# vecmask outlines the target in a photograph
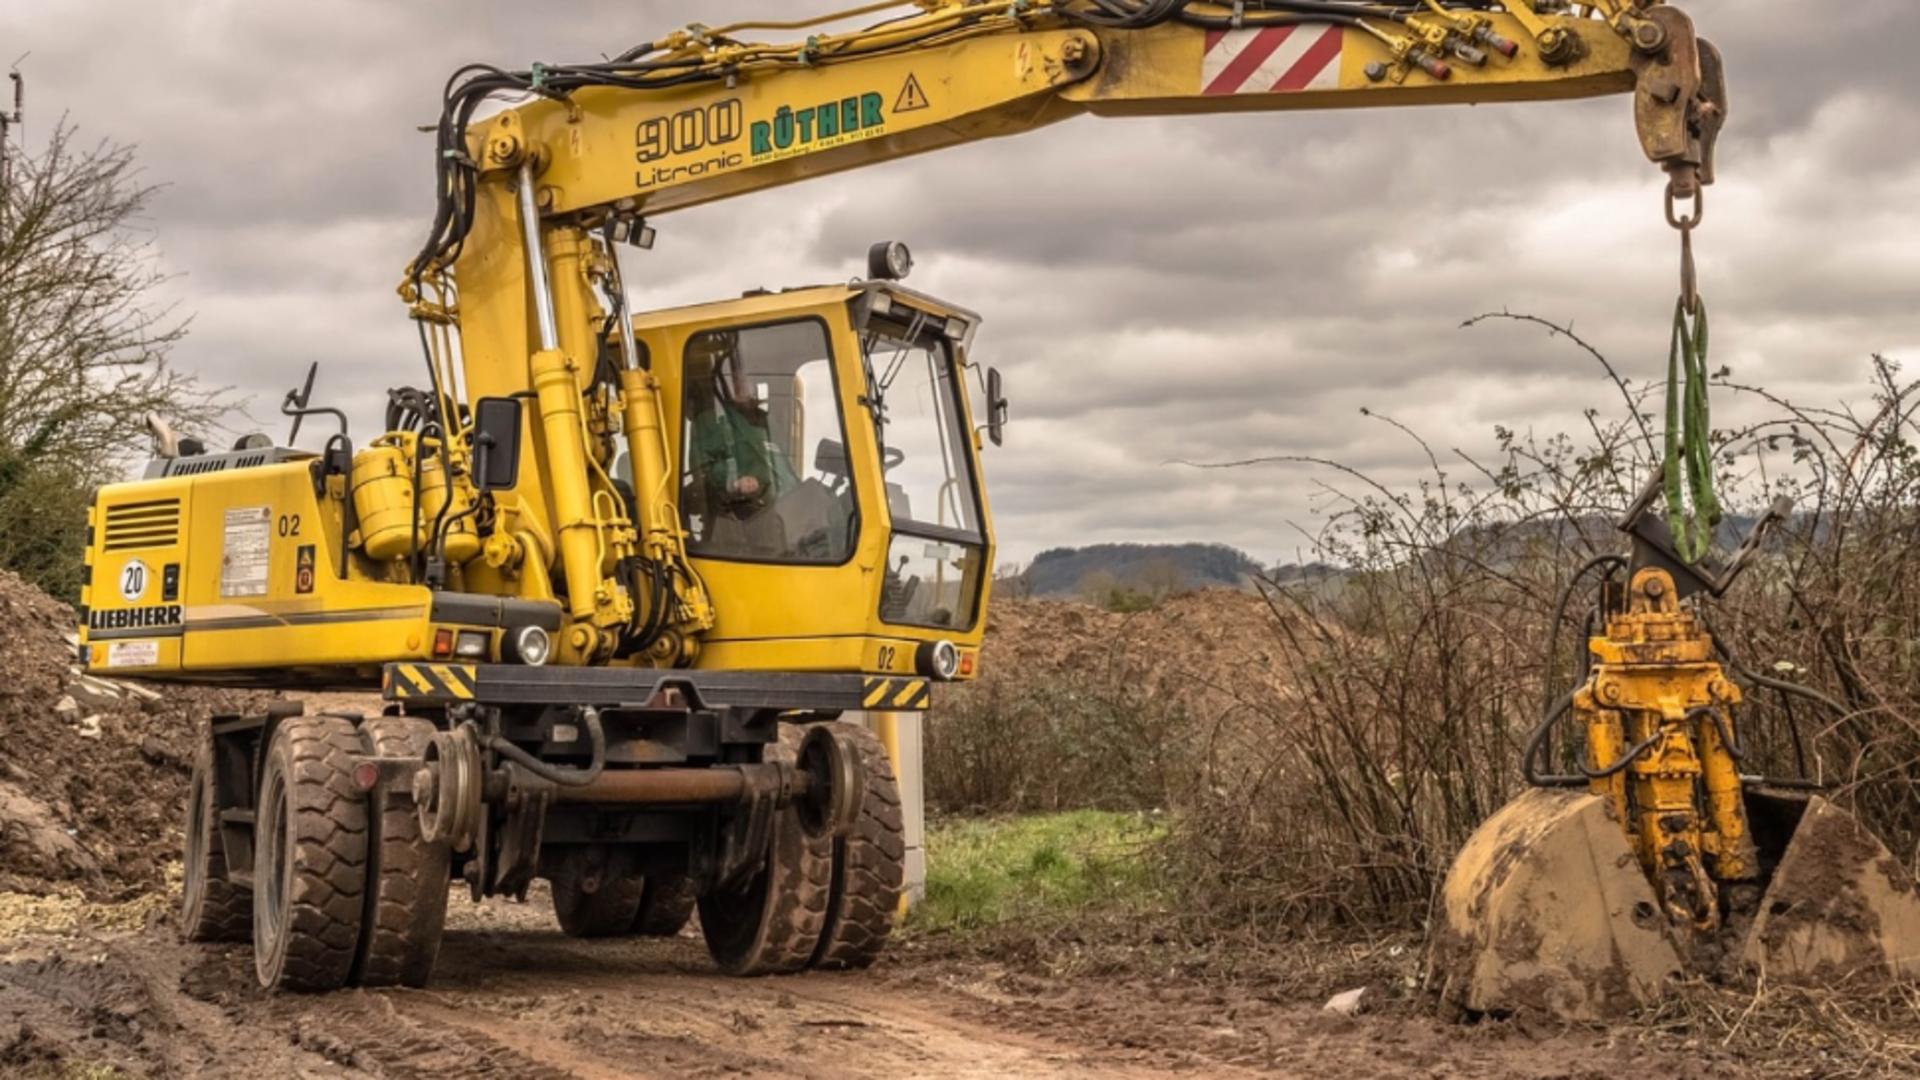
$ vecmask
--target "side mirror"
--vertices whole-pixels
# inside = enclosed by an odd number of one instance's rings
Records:
[[[517,485],[522,427],[522,402],[516,398],[485,398],[478,402],[474,413],[473,440],[474,477],[477,488],[483,492],[509,489]]]
[[[1004,431],[1008,416],[1009,404],[1004,392],[1002,374],[995,368],[989,370],[987,380],[986,404],[987,414],[987,427],[989,438],[996,447],[1003,445]]]

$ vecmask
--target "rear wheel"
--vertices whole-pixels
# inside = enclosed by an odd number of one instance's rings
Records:
[[[551,881],[554,910],[564,934],[581,939],[617,936],[631,932],[642,907],[645,881],[637,874],[627,851],[579,847],[567,851]]]
[[[340,717],[293,717],[280,722],[267,751],[257,804],[253,920],[256,973],[261,985],[273,990],[324,991],[343,986],[352,971],[364,918],[368,841],[368,806],[351,779],[352,762],[362,751],[360,736],[351,721]]]
[[[833,840],[833,862],[827,922],[813,956],[812,966],[829,969],[866,968],[883,952],[896,920],[905,872],[904,862],[906,847],[901,799],[889,754],[877,737],[862,725],[836,721],[836,734],[851,742],[858,754],[863,782],[860,810],[852,831]]]
[[[798,972],[809,964],[825,927],[833,864],[831,838],[810,836],[793,807],[776,812],[767,859],[750,881],[740,888],[713,892],[698,901],[702,927],[710,953],[723,972],[743,976]],[[767,748],[766,759],[792,761],[797,738],[783,727],[781,742]]]
[[[365,925],[351,980],[358,985],[423,987],[429,982],[443,936],[450,880],[450,850],[447,842],[429,843],[423,839],[410,787],[400,784],[379,787],[372,796]],[[365,722],[360,729],[367,752],[379,757],[421,757],[436,728],[420,718],[382,716]]]
[[[693,882],[683,874],[653,874],[646,878],[641,904],[632,927],[634,933],[645,936],[670,937],[677,935],[688,923],[698,899]]]
[[[187,803],[184,851],[184,875],[181,905],[181,927],[186,940],[196,942],[237,942],[249,939],[252,913],[252,892],[229,881],[214,789],[211,738],[203,738],[195,758]]]

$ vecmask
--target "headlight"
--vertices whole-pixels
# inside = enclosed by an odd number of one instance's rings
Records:
[[[551,657],[551,639],[546,631],[536,626],[527,626],[511,631],[506,639],[508,658],[529,666],[543,666]]]
[[[911,252],[905,244],[896,241],[879,243],[872,246],[869,253],[869,277],[873,279],[898,281],[905,279],[912,270],[913,262]]]
[[[916,652],[916,669],[924,676],[941,681],[950,681],[957,676],[960,664],[960,655],[958,649],[951,641],[942,640],[922,644]]]
[[[460,631],[457,637],[454,653],[457,658],[471,660],[484,660],[488,657],[491,635],[486,631]]]

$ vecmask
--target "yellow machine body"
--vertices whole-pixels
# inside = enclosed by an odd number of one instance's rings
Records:
[[[846,552],[806,563],[694,555],[688,562],[713,597],[712,620],[696,666],[719,669],[896,675],[876,705],[924,706],[928,685],[915,668],[922,645],[946,640],[959,651],[962,678],[971,675],[980,638],[992,559],[991,520],[980,485],[977,437],[963,381],[971,375],[965,353],[980,317],[900,285],[841,286],[792,291],[644,315],[634,319],[635,335],[656,362],[644,398],[662,403],[656,426],[667,442],[662,459],[677,477],[688,433],[686,367],[677,361],[693,342],[744,330],[804,326],[820,336],[819,385],[795,403],[829,404],[837,413],[823,430],[844,440],[851,524]],[[455,518],[473,507],[472,490],[455,487],[450,508],[446,472],[409,432],[389,433],[354,455],[349,484],[336,476],[316,493],[320,456],[236,467],[221,454],[207,459],[219,469],[102,488],[96,500],[85,656],[91,666],[126,674],[277,685],[374,685],[385,661],[501,660],[500,627],[435,616],[434,592],[407,579],[406,557],[429,540],[429,526],[443,511]],[[953,448],[965,456],[941,510],[963,505],[972,522],[924,522],[917,546],[946,549],[917,588],[936,591],[935,611],[952,614],[937,627],[890,620],[882,608],[891,551],[900,550],[899,496],[889,499],[876,426],[863,421],[868,377],[856,319],[876,295],[894,315],[940,327],[941,371],[951,387]],[[489,564],[470,522],[447,530],[446,556],[459,588],[548,602],[538,574]],[[454,656],[434,644],[464,634],[486,636],[484,651]],[[632,476],[632,462],[608,460],[607,476]],[[817,445],[783,447],[790,460],[802,461]],[[529,456],[524,471],[538,475],[538,456]]]
[[[394,659],[427,658],[432,639],[431,596],[424,587],[386,581],[358,554],[349,559],[347,577],[338,574],[344,543],[344,483],[331,494],[315,494],[312,454],[284,462],[218,469],[102,488],[92,509],[91,585],[84,596],[82,658],[95,670],[152,677],[183,676],[214,682],[268,680],[289,683],[367,684],[377,681],[381,664]]]

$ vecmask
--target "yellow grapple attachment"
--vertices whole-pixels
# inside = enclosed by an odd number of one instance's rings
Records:
[[[1539,734],[1528,750],[1528,776],[1538,785],[1486,820],[1462,849],[1445,882],[1429,981],[1451,1007],[1473,1013],[1540,1011],[1572,1019],[1600,1019],[1652,1003],[1676,977],[1691,975],[1732,982],[1821,983],[1862,976],[1920,978],[1920,893],[1904,865],[1849,813],[1795,781],[1771,782],[1744,774],[1734,711],[1741,692],[1725,675],[1703,617],[1682,602],[1681,581],[1693,592],[1722,593],[1759,540],[1754,538],[1726,570],[1693,570],[1673,560],[1663,526],[1649,529],[1647,516],[1633,511],[1622,524],[1638,540],[1630,581],[1602,586],[1604,629],[1587,643],[1593,662],[1585,682],[1562,706],[1585,733],[1586,757],[1580,777],[1538,777],[1532,773]]]

